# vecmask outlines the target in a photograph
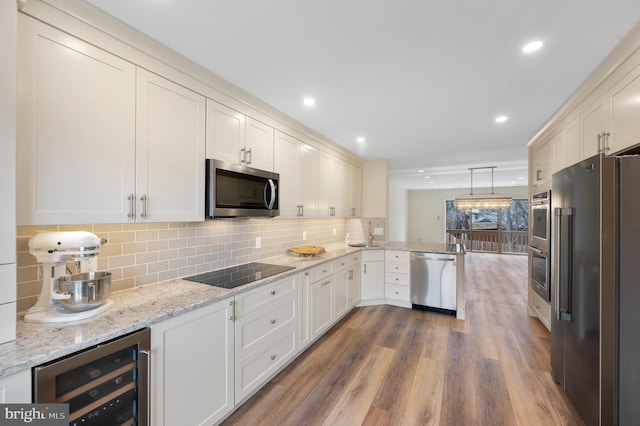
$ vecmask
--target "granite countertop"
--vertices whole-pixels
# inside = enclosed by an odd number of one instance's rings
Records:
[[[326,247],[327,253],[314,257],[301,257],[293,255],[286,255],[259,260],[263,262],[291,266],[295,269],[232,289],[226,289],[179,279],[172,280],[112,293],[109,298],[115,303],[109,310],[92,318],[67,323],[49,324],[25,323],[20,317],[17,322],[17,335],[15,341],[0,344],[0,377],[12,374],[94,346],[100,343],[149,326],[156,323],[270,283],[340,257],[363,250],[359,248],[345,247],[344,243],[337,243]]]
[[[402,242],[392,241],[385,244],[383,248],[390,250],[398,250],[409,251],[426,252],[446,254],[466,254],[466,249],[464,245],[460,244],[447,244],[429,243],[407,242]]]
[[[385,249],[464,254],[464,246],[458,247],[454,245],[390,242],[376,247],[366,248],[347,247],[342,242],[326,246],[327,253],[313,257],[301,257],[293,255],[285,255],[259,260],[263,262],[291,266],[295,269],[232,289],[226,289],[179,279],[172,280],[112,293],[109,298],[115,303],[109,310],[92,318],[75,322],[52,324],[40,324],[26,323],[20,318],[17,323],[17,337],[15,341],[0,344],[0,377],[12,374],[68,355],[94,346],[100,343],[149,326],[159,322],[270,283],[348,254],[364,250],[378,250]]]

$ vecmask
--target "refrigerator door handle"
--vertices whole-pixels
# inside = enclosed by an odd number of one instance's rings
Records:
[[[573,222],[574,208],[554,208],[554,214],[557,218],[554,233],[554,263],[556,266],[554,272],[554,307],[556,319],[563,321],[572,321],[572,308],[571,298],[573,282],[572,272],[573,266],[573,246],[574,242],[573,233]],[[563,217],[566,217],[566,223],[563,223]]]

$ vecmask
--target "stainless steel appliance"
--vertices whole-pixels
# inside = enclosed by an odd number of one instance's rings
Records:
[[[455,313],[456,307],[456,256],[435,253],[411,252],[410,263],[410,300],[413,308],[427,308],[447,313]]]
[[[69,425],[134,425],[143,426],[149,424],[148,396],[150,329],[144,329],[59,360],[34,368],[33,373],[33,397],[35,403],[69,403]]]
[[[531,288],[547,302],[551,302],[551,260],[547,251],[538,249],[530,246],[529,249],[529,262],[530,284]]]
[[[213,159],[206,159],[206,192],[205,201],[206,209],[205,214],[206,218],[221,217],[275,217],[279,215],[279,174],[267,171],[260,170],[245,166]]]
[[[640,234],[640,157],[604,158],[596,156],[561,171],[553,175],[554,237],[553,252],[554,288],[552,297],[551,346],[551,364],[553,377],[564,390],[585,421],[592,425],[602,424],[623,425],[640,424],[640,408],[636,396],[640,390],[640,342],[637,329],[640,322],[640,260],[639,242]]]
[[[531,246],[548,252],[551,246],[551,191],[549,190],[532,195],[530,202],[530,219],[531,239],[530,244]]]
[[[184,278],[183,279],[209,285],[226,288],[233,288],[294,269],[295,267],[262,263],[256,262],[244,264],[204,273]]]

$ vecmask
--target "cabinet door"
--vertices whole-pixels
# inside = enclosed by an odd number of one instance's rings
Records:
[[[334,275],[334,295],[333,299],[334,313],[334,319],[337,319],[346,314],[349,308],[348,292],[349,286],[349,274],[347,270],[341,270]]]
[[[552,145],[550,141],[546,141],[540,145],[533,148],[532,163],[533,167],[531,171],[531,176],[530,180],[533,186],[547,185],[551,180],[552,158]]]
[[[233,305],[229,300],[225,300],[151,326],[152,357],[151,398],[152,417],[151,425],[179,425],[214,424],[229,413],[234,407],[234,348]]]
[[[32,377],[31,370],[28,369],[11,375],[0,378],[0,403],[4,404],[7,403],[31,403],[31,387]]]
[[[297,175],[299,183],[299,190],[298,195],[300,203],[303,207],[302,214],[305,217],[316,217],[319,215],[318,200],[318,181],[319,177],[318,173],[319,153],[317,149],[305,144],[298,145],[297,155],[298,159],[297,164]]]
[[[262,170],[273,171],[274,162],[273,158],[274,152],[274,132],[273,128],[250,117],[246,117],[245,127],[246,137],[245,141],[246,157],[246,162],[248,166]]]
[[[569,166],[575,164],[581,160],[581,155],[582,155],[580,143],[580,128],[578,123],[578,119],[576,118],[569,123],[564,129],[566,150],[566,166]]]
[[[299,274],[297,279],[298,289],[298,351],[301,351],[309,345],[312,339],[310,315],[310,308],[311,304],[310,295],[311,278],[308,270]]]
[[[608,97],[610,132],[608,143],[608,154],[613,154],[640,143],[640,65],[609,90]]]
[[[343,191],[344,203],[343,217],[359,217],[361,208],[361,180],[362,172],[360,168],[347,163],[344,163],[344,178],[345,186]]]
[[[361,299],[361,280],[360,269],[359,265],[352,267],[348,269],[348,305],[351,307],[355,306]]]
[[[202,221],[204,217],[205,151],[205,98],[200,95],[148,71],[138,68],[137,103],[136,178],[137,214],[136,221]]]
[[[581,123],[581,131],[582,159],[588,158],[597,154],[602,147],[601,135],[605,131],[606,127],[605,102],[603,97],[601,97],[582,112],[580,117]]]
[[[106,223],[126,221],[130,205],[126,197],[134,192],[136,72],[134,65],[93,46],[19,13],[18,42],[17,165],[17,225]]]
[[[380,261],[372,261],[366,262],[366,260],[363,264],[361,279],[362,288],[361,295],[361,299],[364,300],[384,298],[384,292],[385,288],[384,283],[384,262]]]
[[[333,324],[333,297],[334,285],[333,278],[331,277],[314,283],[310,287],[311,292],[310,294],[311,308],[310,313],[312,336],[312,340],[323,334]]]
[[[290,218],[297,217],[298,211],[297,206],[301,203],[298,199],[298,172],[297,159],[298,149],[300,142],[293,138],[276,130],[274,145],[274,171],[279,174],[280,178],[279,197],[280,218]]]
[[[207,115],[206,126],[207,130],[206,141],[206,157],[238,164],[244,163],[245,127],[245,115],[210,99],[207,99]]]

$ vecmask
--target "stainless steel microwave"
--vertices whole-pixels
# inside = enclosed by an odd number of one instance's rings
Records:
[[[278,194],[279,184],[279,174],[249,167],[213,159],[206,159],[206,181],[205,214],[206,218],[223,217],[229,218],[238,217],[275,217],[279,215],[279,198]]]

